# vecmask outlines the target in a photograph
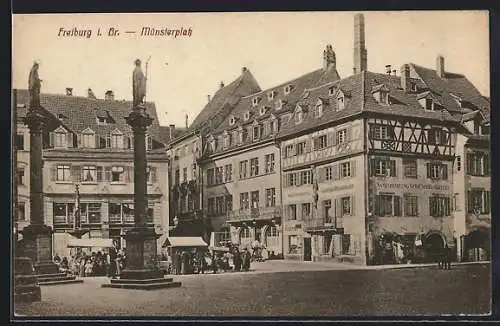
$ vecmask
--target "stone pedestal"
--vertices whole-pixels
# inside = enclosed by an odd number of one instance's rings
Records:
[[[43,225],[31,224],[22,230],[24,246],[24,255],[33,261],[36,274],[49,274],[58,273],[58,267],[52,260],[52,231],[50,227]]]
[[[114,279],[108,284],[103,284],[102,287],[112,288],[135,289],[140,289],[149,290],[182,286],[180,282],[174,282],[171,278],[165,279],[163,273],[156,265],[156,241],[160,235],[156,234],[154,227],[147,227],[146,219],[147,207],[148,203],[147,196],[147,190],[146,169],[147,165],[145,135],[147,128],[152,124],[152,119],[147,113],[145,108],[141,106],[136,106],[126,119],[128,124],[132,127],[134,134],[134,219],[135,227],[127,232],[125,236],[127,253],[127,263],[126,268],[120,273],[120,279]]]

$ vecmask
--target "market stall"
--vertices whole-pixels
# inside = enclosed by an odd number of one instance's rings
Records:
[[[200,237],[167,237],[162,247],[167,249],[167,254],[172,265],[171,272],[174,274],[191,274],[194,270],[194,260],[196,260],[196,255],[200,253],[208,251],[208,244]]]

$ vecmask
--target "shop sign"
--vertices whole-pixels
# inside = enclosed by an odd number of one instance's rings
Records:
[[[449,189],[449,185],[424,184],[413,184],[393,183],[378,183],[376,184],[378,189],[393,189],[414,190],[440,190],[445,191]]]

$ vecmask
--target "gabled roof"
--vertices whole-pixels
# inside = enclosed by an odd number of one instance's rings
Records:
[[[462,110],[456,100],[451,94],[459,97],[462,101],[462,105],[466,105],[469,104],[473,106],[469,109],[481,109],[485,115],[489,117],[490,105],[490,101],[480,93],[474,85],[463,75],[449,72],[445,72],[444,78],[440,78],[435,70],[427,68],[411,63],[410,62],[410,67],[429,89],[442,95],[442,104],[449,112],[461,112]]]
[[[241,97],[258,92],[261,90],[256,80],[248,69],[244,68],[241,75],[238,78],[228,85],[221,88],[217,91],[213,97],[196,117],[187,130],[192,131],[197,129],[223,111],[227,104],[233,106],[238,102]]]
[[[258,111],[262,105],[268,105],[271,109],[261,118],[265,118],[272,113],[280,114],[295,108],[295,104],[303,97],[305,89],[314,87],[320,83],[332,82],[339,79],[339,75],[336,69],[331,67],[327,71],[322,68],[303,75],[299,77],[269,88],[260,92],[256,92],[241,99],[232,112],[231,115],[237,117],[242,117],[244,112],[248,111],[253,116],[258,115]],[[215,133],[219,133],[228,128],[232,128],[229,122],[229,118],[226,118],[214,132]],[[257,96],[261,97],[261,103],[256,106],[252,106],[252,99]],[[280,100],[284,100],[283,108],[277,111],[275,108],[275,103]],[[293,90],[288,94],[284,94],[284,87],[289,85],[293,85]],[[276,94],[272,100],[269,100],[265,94],[275,90]]]
[[[74,96],[69,96],[58,94],[47,94],[42,93],[40,97],[41,106],[56,119],[61,113],[68,118],[61,122],[66,127],[72,132],[77,134],[88,128],[92,129],[98,135],[102,137],[117,129],[125,134],[129,133],[132,134],[132,130],[124,118],[132,111],[132,102],[123,100],[108,100]],[[153,120],[152,125],[148,128],[148,132],[153,139],[160,143],[159,128],[159,124],[155,104],[150,101],[145,104],[146,110]],[[17,104],[29,104],[29,95],[27,90],[17,90]],[[115,123],[104,125],[98,124],[97,117],[104,113],[110,115]]]

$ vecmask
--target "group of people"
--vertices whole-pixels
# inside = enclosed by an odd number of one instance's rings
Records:
[[[115,278],[119,276],[121,271],[126,267],[127,257],[124,249],[109,248],[108,252],[97,251],[89,254],[81,250],[71,255],[70,260],[66,257],[61,258],[57,253],[53,259],[55,264],[58,265],[60,272],[70,274],[81,277],[94,276],[105,276]]]
[[[438,267],[442,269],[451,269],[452,251],[450,247],[446,244],[439,258],[438,263]]]
[[[246,271],[250,270],[252,255],[249,250],[245,248],[241,251],[237,248],[233,248],[226,252],[217,251],[212,249],[208,251],[200,249],[190,250],[175,250],[171,258],[171,273],[176,275],[185,274],[203,274],[210,271],[214,273],[221,271],[225,272],[230,271]]]

